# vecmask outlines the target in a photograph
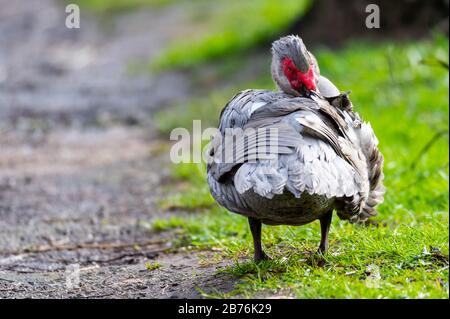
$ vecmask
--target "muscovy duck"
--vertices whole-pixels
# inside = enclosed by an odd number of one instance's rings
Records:
[[[209,151],[212,160],[207,164],[207,179],[212,195],[218,203],[230,211],[247,216],[254,243],[254,261],[268,258],[261,246],[261,224],[274,225],[303,225],[318,219],[321,225],[321,239],[318,252],[324,253],[328,246],[328,235],[334,209],[340,218],[354,222],[363,221],[376,214],[375,206],[383,201],[385,190],[383,183],[383,157],[377,147],[378,141],[369,123],[365,123],[353,109],[347,93],[342,94],[330,81],[321,75],[317,61],[298,36],[288,36],[275,41],[272,46],[272,77],[281,92],[256,89],[246,90],[235,95],[223,109],[220,118],[219,133],[213,137]],[[254,132],[250,134],[241,134],[242,138],[226,138],[230,132]],[[241,147],[237,146],[237,140],[242,141]],[[266,132],[276,132],[272,136]]]

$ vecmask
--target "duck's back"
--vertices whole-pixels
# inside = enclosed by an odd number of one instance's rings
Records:
[[[348,120],[327,102],[316,97],[293,97],[285,94],[261,90],[247,90],[235,96],[226,106],[222,112],[219,126],[221,139],[212,143],[215,161],[208,165],[208,181],[213,197],[222,205],[234,212],[257,218],[268,224],[304,224],[320,217],[327,212],[334,208],[350,210],[349,217],[360,213],[363,203],[367,198],[369,190],[368,173],[361,151],[355,148],[347,135],[349,129]],[[236,147],[237,139],[225,139],[228,129],[242,129],[245,133],[241,147]]]

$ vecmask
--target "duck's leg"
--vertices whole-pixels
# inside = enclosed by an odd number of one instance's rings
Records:
[[[330,211],[320,218],[321,232],[321,241],[318,249],[319,253],[324,253],[328,248],[328,236],[331,223],[332,219],[332,211]]]
[[[252,234],[254,246],[254,259],[256,262],[261,260],[265,260],[269,259],[267,255],[264,252],[262,248],[261,239],[261,228],[262,224],[261,221],[255,218],[250,217],[248,218],[250,229]]]

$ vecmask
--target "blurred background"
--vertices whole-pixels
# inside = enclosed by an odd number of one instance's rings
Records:
[[[12,1],[0,0],[0,297],[129,297],[172,298],[212,296],[246,296],[316,298],[329,297],[448,298],[448,6],[448,0],[419,1],[257,0],[193,0],[50,0]],[[324,268],[308,259],[318,242],[318,225],[270,228],[263,236],[274,262],[260,269],[250,262],[239,265],[251,251],[246,219],[227,213],[213,202],[206,184],[204,164],[170,164],[170,131],[177,127],[192,128],[192,120],[201,119],[203,128],[216,126],[221,109],[234,94],[246,88],[276,89],[270,77],[270,43],[286,34],[298,34],[317,58],[322,72],[343,91],[350,90],[354,109],[375,128],[384,155],[387,195],[378,217],[366,227],[357,227],[334,220],[331,235],[333,248]],[[66,5],[73,3],[80,7],[80,28],[66,28]],[[380,9],[380,29],[366,28],[367,4],[376,3]],[[75,264],[80,268],[81,284],[74,289],[66,288],[67,266]],[[377,289],[367,289],[367,280],[375,279]]]

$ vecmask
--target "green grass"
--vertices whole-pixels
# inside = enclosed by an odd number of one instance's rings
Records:
[[[174,68],[188,68],[207,61],[214,61],[219,58],[235,56],[260,44],[266,43],[278,35],[289,26],[292,21],[306,12],[312,1],[308,0],[284,0],[282,5],[274,0],[251,0],[247,1],[235,0],[218,0],[214,1],[202,0],[189,1],[185,0],[79,0],[70,1],[63,0],[67,3],[74,3],[79,5],[81,9],[107,16],[129,10],[143,8],[156,8],[175,4],[183,9],[179,14],[180,19],[189,21],[188,25],[180,24],[180,35],[174,38],[168,48],[150,62],[149,68],[153,71],[161,71]],[[186,33],[186,27],[192,31]]]
[[[447,60],[449,39],[437,36],[429,41],[400,44],[383,44],[353,43],[336,52],[322,49],[316,53],[323,74],[331,79],[343,90],[351,89],[353,105],[366,121],[370,121],[380,141],[380,147],[385,157],[386,192],[385,203],[379,207],[379,216],[374,219],[379,226],[352,225],[334,218],[331,230],[330,250],[322,259],[315,254],[320,238],[319,223],[296,227],[280,226],[263,228],[263,241],[272,261],[256,264],[248,259],[252,254],[251,236],[245,218],[228,212],[214,204],[205,181],[205,168],[198,164],[182,164],[174,166],[174,178],[188,184],[188,190],[168,199],[166,205],[172,201],[178,207],[185,205],[191,210],[198,205],[202,209],[196,214],[157,221],[153,227],[159,231],[179,227],[183,240],[178,244],[217,251],[221,257],[233,261],[232,265],[221,271],[241,278],[233,292],[225,295],[217,291],[209,297],[227,297],[237,294],[248,297],[260,294],[281,292],[299,298],[448,298],[448,194],[449,152],[448,129],[448,91],[449,85],[448,70],[430,61]],[[209,124],[216,125],[220,110],[235,91],[251,87],[273,88],[267,69],[267,77],[258,80],[258,85],[246,83],[224,92],[213,92],[207,97],[193,101],[181,109],[159,114],[158,121],[161,132],[169,132],[172,127],[192,127],[192,119],[200,119]]]
[[[236,54],[252,48],[258,44],[264,43],[275,37],[288,26],[291,21],[306,11],[312,1],[306,0],[285,0],[281,6],[278,1],[266,0],[253,0],[249,1],[233,0],[219,0],[210,2],[198,1],[193,19],[200,27],[195,35],[186,39],[178,39],[156,59],[151,62],[151,69],[156,70],[161,70],[173,68],[186,68],[194,66],[201,62],[214,60],[218,58]]]
[[[205,168],[203,164],[189,163],[184,163],[176,166],[172,173],[172,178],[178,182],[184,182],[188,187],[184,190],[160,201],[160,206],[165,209],[175,209],[180,208],[184,210],[197,210],[209,208],[215,205],[215,201],[211,196],[209,190],[205,185],[204,180],[204,174]]]
[[[145,266],[146,268],[149,272],[160,268],[163,266],[158,262],[155,262],[153,263],[149,261],[145,263]]]

